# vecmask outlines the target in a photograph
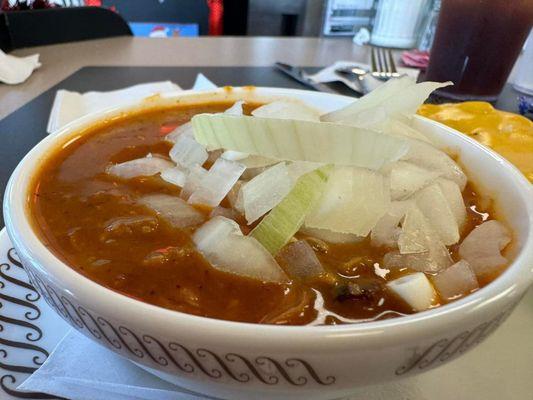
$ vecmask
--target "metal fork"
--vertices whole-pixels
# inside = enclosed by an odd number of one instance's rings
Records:
[[[401,74],[397,72],[395,63],[390,49],[387,49],[375,47],[371,47],[371,75],[379,80],[386,81],[392,78],[397,78],[401,76]]]

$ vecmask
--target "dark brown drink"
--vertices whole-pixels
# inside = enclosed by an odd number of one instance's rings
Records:
[[[459,100],[474,99],[490,101],[496,100],[504,85],[526,39],[533,23],[533,0],[443,0],[435,38],[430,55],[430,60],[425,79],[433,81],[452,81],[455,85],[438,91],[438,95]]]

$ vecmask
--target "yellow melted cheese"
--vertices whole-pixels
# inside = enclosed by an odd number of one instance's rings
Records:
[[[490,103],[476,101],[453,104],[445,104],[437,105],[423,104],[418,111],[419,114],[442,123],[468,135],[485,145],[491,148],[506,158],[521,170],[528,179],[533,183],[533,122],[523,116],[494,109]]]

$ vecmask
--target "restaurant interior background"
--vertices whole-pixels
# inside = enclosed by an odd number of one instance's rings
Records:
[[[455,144],[431,153],[420,167],[413,160],[415,186],[405,204],[426,187],[442,184],[442,170],[417,178],[417,172],[440,168],[440,152],[455,170],[484,177],[487,188],[511,200],[509,209],[530,212],[519,221],[525,226],[533,213],[531,203],[513,203],[514,184],[530,195],[533,176],[533,0],[0,0],[0,210],[0,289],[0,400],[20,398],[119,399],[175,399],[181,388],[158,380],[133,364],[140,360],[123,352],[124,359],[96,344],[99,331],[107,329],[103,318],[84,336],[53,312],[32,285],[9,237],[9,181],[32,148],[92,116],[109,118],[109,112],[153,100],[181,98],[183,92],[210,96],[255,90],[307,99],[314,108],[307,123],[344,125],[374,133],[389,129],[431,151],[433,134],[425,137],[426,129]],[[361,380],[349,384],[357,393],[349,400],[445,400],[452,399],[519,400],[531,398],[533,362],[533,291],[531,287],[531,225],[523,257],[509,260],[509,271],[519,265],[529,276],[476,305],[472,300],[472,313],[460,308],[454,323],[420,331],[421,339],[407,345],[409,358],[401,364],[388,361],[389,347],[373,346],[380,354],[366,353],[364,338],[355,335],[348,349],[338,348],[339,354],[353,364],[347,367],[318,347],[334,335],[309,346],[310,360],[317,354],[344,374]],[[234,373],[234,354],[203,343],[207,329],[196,334],[189,325],[174,329],[180,343],[187,333],[196,352],[195,366],[209,376],[229,371],[229,381],[237,386],[250,378],[252,383],[285,382],[291,391],[317,381],[317,394],[329,390],[328,378],[337,379],[334,373],[315,374],[312,364],[298,365],[284,353],[300,350],[298,335],[283,341],[283,350],[271,352],[286,361],[261,369],[270,352],[261,350],[269,336],[255,335],[248,363],[253,373]],[[157,140],[187,143],[209,156],[195,139],[187,119],[154,124]],[[164,151],[164,163],[185,181],[166,181],[185,190],[185,182],[194,175]],[[444,301],[463,301],[462,296],[474,296],[486,290],[473,277],[472,286]],[[114,167],[141,160],[151,163],[162,160],[143,150],[141,159],[113,158]],[[427,372],[432,366],[443,364],[481,342],[498,327],[496,334],[459,360]],[[205,349],[213,349],[224,370],[202,368],[209,356]],[[368,360],[380,383],[367,388],[363,372]],[[234,160],[219,159],[232,164],[256,154],[224,147]],[[376,264],[360,261],[345,268],[368,268],[373,275]],[[249,170],[260,177],[272,164],[259,164]],[[129,313],[151,325],[155,314]],[[406,221],[393,218],[395,239]],[[490,215],[469,204],[470,210],[485,221]],[[163,179],[162,169],[152,176],[140,174],[141,179]],[[473,148],[463,164],[460,147]],[[121,341],[135,340],[128,332],[116,334]],[[477,313],[494,306],[492,319]],[[420,308],[430,313],[440,308],[429,303]],[[321,118],[338,114],[354,121]],[[361,111],[344,113],[345,108],[362,105]],[[303,122],[301,115],[298,106],[292,122]],[[337,298],[351,299],[352,292],[339,292]],[[156,344],[145,335],[140,347]],[[462,192],[458,188],[460,213],[464,210]],[[305,374],[292,379],[293,366]],[[255,178],[247,177],[234,194]],[[352,232],[329,232],[353,238]],[[449,203],[444,208],[455,224]],[[108,397],[104,389],[123,394]],[[207,174],[207,164],[194,164]],[[495,254],[501,258],[502,245],[498,244]],[[395,336],[395,331],[382,329],[383,334]],[[444,210],[430,205],[428,213]],[[418,92],[423,86],[439,89]],[[402,333],[391,342],[410,336]],[[391,171],[378,171],[389,179]],[[468,183],[468,195],[476,198]],[[453,85],[434,84],[453,80]],[[90,317],[82,312],[82,323]]]

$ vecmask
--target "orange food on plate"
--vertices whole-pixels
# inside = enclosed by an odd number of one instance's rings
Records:
[[[418,109],[419,114],[442,123],[460,131],[470,136],[499,153],[510,161],[521,170],[528,179],[533,183],[533,122],[523,116],[494,109],[490,103],[476,101],[453,104],[446,104],[436,105],[424,104]]]

